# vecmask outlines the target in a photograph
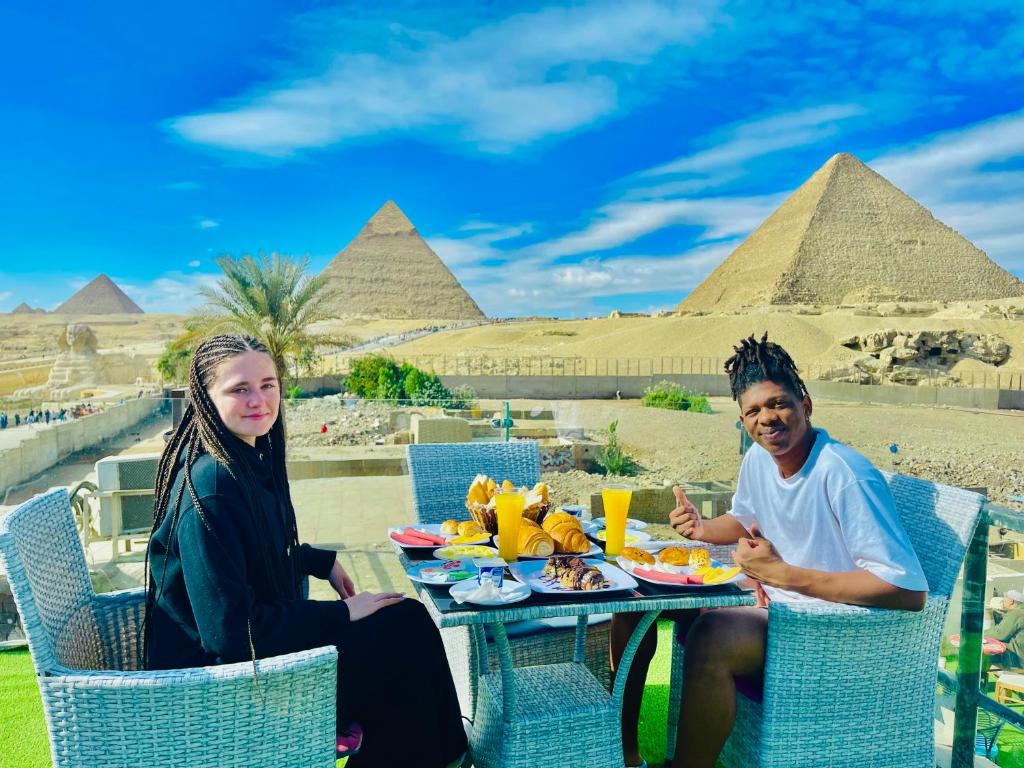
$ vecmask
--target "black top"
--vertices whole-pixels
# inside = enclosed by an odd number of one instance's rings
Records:
[[[266,441],[261,439],[255,448],[237,440],[260,486],[254,490],[260,497],[262,509],[250,509],[235,478],[208,454],[202,453],[192,466],[193,483],[210,528],[201,519],[186,487],[173,539],[168,541],[173,511],[169,512],[149,542],[150,579],[158,593],[148,615],[148,669],[171,669],[250,660],[249,627],[257,659],[336,643],[338,635],[349,622],[348,608],[342,600],[320,601],[301,599],[301,582],[307,575],[327,579],[337,555],[334,551],[313,548],[306,543],[290,551],[290,523],[284,500],[276,490]],[[283,572],[294,574],[296,597],[281,599],[260,580],[262,552],[251,516],[265,513],[271,511],[267,525],[271,538],[269,551],[282,558]],[[172,505],[184,480],[182,457],[169,498]]]

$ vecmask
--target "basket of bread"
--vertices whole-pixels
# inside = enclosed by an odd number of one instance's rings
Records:
[[[549,510],[548,488],[545,483],[539,482],[531,489],[524,486],[517,488],[514,483],[506,479],[499,484],[485,474],[479,474],[473,480],[467,493],[466,506],[472,518],[481,528],[493,534],[498,533],[495,496],[499,493],[509,493],[520,492],[524,497],[523,519],[540,524]]]

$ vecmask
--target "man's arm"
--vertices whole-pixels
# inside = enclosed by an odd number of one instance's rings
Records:
[[[731,514],[726,514],[710,520],[704,520],[694,504],[687,499],[682,489],[678,486],[673,486],[678,506],[670,513],[669,522],[675,531],[685,538],[712,544],[724,545],[735,544],[740,538],[749,536],[747,529]]]
[[[1008,640],[1020,631],[1024,625],[1024,612],[1014,611],[1006,614],[1000,622],[984,631],[984,635],[1002,641]]]
[[[924,609],[928,592],[905,589],[894,585],[863,569],[841,572],[828,572],[790,565],[781,558],[769,540],[759,537],[755,527],[754,538],[741,538],[735,554],[735,561],[747,575],[770,586],[833,602],[872,607],[917,611]]]

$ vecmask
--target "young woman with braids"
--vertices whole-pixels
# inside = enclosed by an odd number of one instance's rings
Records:
[[[144,638],[147,667],[166,669],[245,661],[329,645],[338,647],[338,723],[359,722],[365,733],[361,751],[350,759],[349,766],[440,768],[459,763],[467,745],[456,694],[438,631],[420,603],[397,594],[358,593],[334,552],[300,544],[285,468],[285,433],[278,373],[265,345],[252,337],[221,334],[199,345],[189,368],[189,406],[161,456],[156,483],[155,520],[148,553],[148,592]],[[305,600],[301,586],[308,575],[328,580],[340,600]],[[414,680],[397,694],[396,684]]]
[[[928,592],[926,579],[896,512],[894,502],[882,475],[862,456],[811,424],[812,401],[789,353],[765,336],[744,338],[724,365],[743,426],[754,442],[743,459],[730,513],[706,521],[678,487],[674,488],[678,504],[668,520],[680,536],[713,544],[736,544],[735,563],[764,590],[765,600],[794,601],[818,600],[908,610],[922,610]],[[673,768],[712,768],[734,724],[736,690],[758,697],[764,665],[768,612],[761,607],[677,613],[674,617],[686,648],[683,698]],[[636,748],[636,729],[643,683],[657,640],[652,628],[628,674],[623,719],[626,765],[644,765]],[[613,617],[611,646],[614,669],[639,615],[627,614]]]

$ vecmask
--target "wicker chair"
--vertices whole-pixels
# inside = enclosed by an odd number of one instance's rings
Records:
[[[465,496],[470,483],[478,473],[484,473],[499,481],[507,478],[518,486],[535,484],[540,478],[539,448],[535,441],[523,440],[505,443],[415,444],[407,446],[407,457],[417,523],[440,523],[447,519],[465,517]],[[561,663],[572,661],[577,620],[571,618],[523,622],[507,625],[514,666]],[[464,714],[471,719],[474,715],[478,694],[476,645],[468,628],[450,628],[441,631]],[[586,634],[586,665],[607,690],[611,686],[608,660],[608,615],[591,616],[591,627]],[[490,668],[496,668],[495,654],[489,654]]]
[[[738,694],[736,724],[719,760],[727,768],[817,768],[860,765],[876,768],[932,768],[934,761],[932,714],[936,686],[935,669],[947,607],[967,547],[986,501],[979,494],[900,475],[884,473],[901,519],[929,583],[928,601],[921,613],[840,605],[771,603],[762,703]],[[682,645],[673,648],[668,755],[673,755],[679,708],[677,690],[682,678]]]
[[[335,707],[337,652],[332,647],[258,660],[259,690],[254,683],[252,663],[152,672],[141,671],[140,629],[144,611],[143,589],[98,595],[93,592],[66,491],[61,488],[35,497],[0,519],[0,553],[25,630],[38,679],[54,765],[123,768],[141,766],[325,766],[335,766]]]

